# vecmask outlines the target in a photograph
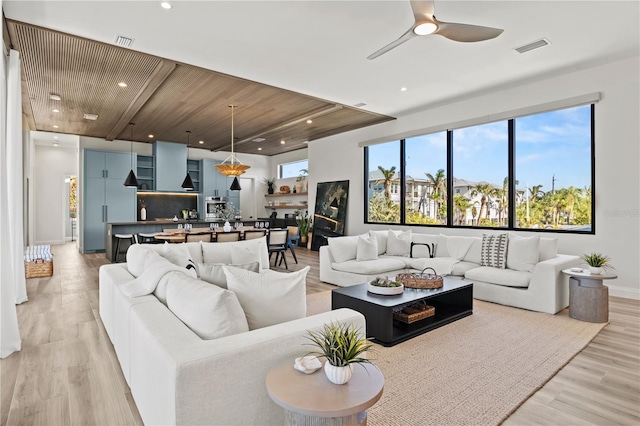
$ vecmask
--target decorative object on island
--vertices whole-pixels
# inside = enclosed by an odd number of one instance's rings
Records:
[[[147,216],[146,203],[144,200],[140,200],[141,209],[140,210],[140,220],[142,221],[146,221]]]
[[[308,235],[309,231],[312,224],[312,219],[306,210],[303,216],[299,211],[296,217],[296,222],[298,226],[300,235],[300,243],[305,247],[307,243]]]
[[[382,295],[397,295],[403,293],[404,287],[402,283],[385,278],[381,277],[377,277],[368,283],[367,287],[367,291],[371,293]]]
[[[228,106],[231,108],[231,155],[225,159],[222,163],[214,165],[222,175],[233,176],[234,180],[230,188],[232,190],[240,190],[240,186],[236,177],[246,172],[245,171],[251,167],[242,163],[236,158],[234,150],[234,110],[236,106],[232,104]]]
[[[276,179],[277,178],[273,177],[271,178],[264,178],[263,183],[266,187],[267,185],[267,190],[270,195],[274,193],[274,187]]]
[[[133,137],[133,129],[134,123],[129,123],[130,129],[130,147],[131,165],[131,169],[124,183],[124,187],[137,188],[138,186],[138,182],[135,174],[133,170],[133,155],[132,151]]]
[[[323,325],[325,326],[319,331],[308,331],[308,336],[305,336],[312,342],[308,345],[316,346],[317,350],[312,351],[307,354],[326,358],[324,369],[328,379],[335,384],[343,384],[348,382],[353,373],[352,364],[361,363],[371,363],[368,359],[361,356],[366,352],[374,347],[361,333],[360,329],[355,328],[354,324],[346,323],[332,323]]]
[[[589,254],[582,254],[581,259],[586,263],[591,274],[602,274],[603,272],[611,270],[615,268],[609,263],[611,259],[607,256],[599,253],[594,252]]]
[[[185,178],[181,186],[181,187],[187,191],[193,191],[194,189],[194,185],[191,177],[187,169],[187,173]],[[190,137],[191,131],[188,130],[186,131],[187,135],[187,160],[188,158],[189,149],[190,143]]]
[[[230,233],[231,229],[230,221],[236,219],[237,215],[235,206],[232,202],[228,202],[222,207],[216,207],[216,216],[221,218],[225,220],[223,227],[223,230]]]
[[[443,287],[443,277],[437,274],[435,270],[430,267],[426,267],[419,273],[403,273],[396,275],[396,280],[403,284],[406,288],[423,289],[437,289]],[[434,274],[425,273],[426,270],[431,270]]]

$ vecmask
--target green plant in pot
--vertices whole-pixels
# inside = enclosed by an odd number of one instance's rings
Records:
[[[588,265],[589,271],[593,274],[601,274],[605,271],[608,271],[614,269],[610,263],[610,257],[596,252],[588,254],[582,254],[581,259]]]
[[[308,345],[316,346],[316,350],[309,352],[307,355],[326,358],[324,370],[327,377],[333,384],[343,384],[348,382],[353,374],[352,365],[359,363],[370,363],[370,361],[362,356],[366,351],[372,349],[373,345],[369,342],[353,324],[347,323],[332,323],[323,325],[323,328],[317,331],[308,331],[308,336],[305,336],[312,342]]]
[[[297,225],[299,229],[300,235],[300,243],[306,246],[309,232],[312,224],[312,219],[306,211],[304,215],[300,214],[296,214],[296,219]]]
[[[274,189],[276,178],[274,177],[270,178],[264,178],[263,183],[267,188],[268,192],[268,194],[274,194]]]

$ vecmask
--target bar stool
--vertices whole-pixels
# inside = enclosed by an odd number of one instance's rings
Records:
[[[147,243],[150,244],[154,244],[159,243],[159,241],[155,239],[155,233],[148,233],[138,232],[136,238],[137,236],[137,243],[139,244],[143,244]]]
[[[120,245],[122,240],[129,240],[130,244],[134,244],[135,243],[133,234],[115,234],[114,236],[117,240],[116,244],[114,260],[116,264],[118,261],[118,256],[121,254],[125,254],[125,261],[126,259],[126,250],[124,251],[120,251]]]

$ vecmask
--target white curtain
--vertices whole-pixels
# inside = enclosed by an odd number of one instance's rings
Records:
[[[2,121],[0,156],[0,311],[0,358],[5,358],[22,347],[17,320],[15,304],[27,301],[23,257],[23,216],[22,136],[20,60],[18,52],[11,50],[9,57],[8,69],[5,77],[6,62],[4,53],[2,53],[2,79],[1,83]]]

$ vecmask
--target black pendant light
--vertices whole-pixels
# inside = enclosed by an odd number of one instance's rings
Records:
[[[133,136],[133,129],[134,123],[129,123],[130,127],[130,145],[131,165],[131,169],[124,183],[124,187],[137,188],[138,186],[138,182],[135,174],[133,170],[133,156],[132,152]]]
[[[230,190],[235,191],[240,191],[241,189],[237,176],[235,176],[233,181],[230,187]]]
[[[194,189],[194,185],[189,173],[187,169],[187,173],[185,178],[182,184],[182,188],[186,190],[187,191],[193,191]],[[190,135],[191,131],[187,131],[188,142],[187,143],[188,152],[189,154],[189,149]],[[188,155],[187,158],[188,160]]]

